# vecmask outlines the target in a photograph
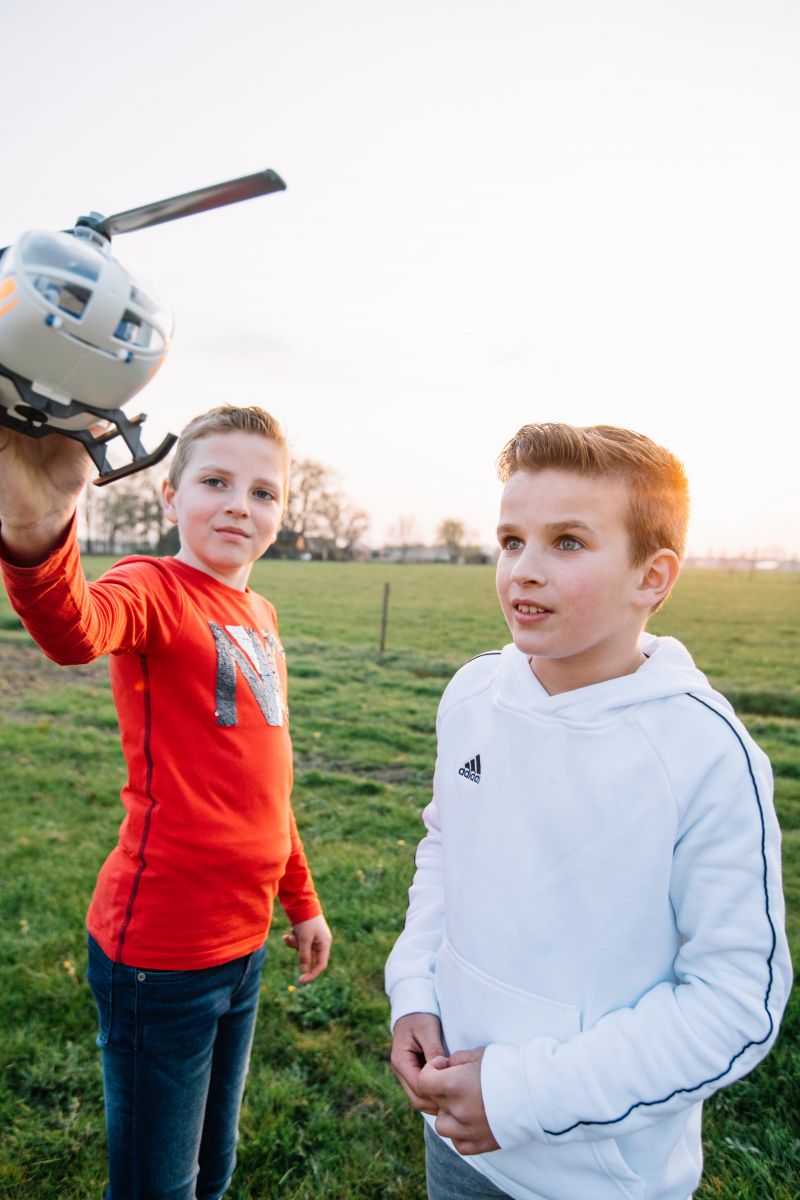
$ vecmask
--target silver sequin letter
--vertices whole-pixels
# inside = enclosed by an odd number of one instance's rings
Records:
[[[223,728],[237,725],[237,705],[236,701],[237,669],[241,672],[269,725],[280,726],[285,722],[286,706],[275,656],[284,652],[275,636],[266,632],[264,644],[254,629],[238,626],[222,627],[209,622],[215,643],[217,656],[216,691],[216,723]]]

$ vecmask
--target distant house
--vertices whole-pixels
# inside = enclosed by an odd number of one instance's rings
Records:
[[[409,563],[453,563],[453,558],[445,545],[436,545],[430,546],[419,544],[407,546],[386,546],[372,553],[373,559],[379,559],[384,562]],[[495,555],[484,548],[470,546],[464,547],[458,560],[462,564],[488,564],[495,562]]]
[[[264,557],[273,558],[292,559],[304,561],[347,561],[368,559],[371,554],[369,547],[361,544],[346,548],[336,546],[330,538],[299,534],[281,529],[275,543],[269,549]]]
[[[283,559],[296,559],[302,557],[306,550],[305,538],[289,529],[280,528],[275,542],[268,549],[263,557]]]
[[[337,559],[337,553],[336,548],[328,538],[309,536],[303,539],[304,543],[304,553],[300,556],[304,558],[309,558],[314,561],[331,561]]]
[[[800,572],[800,560],[796,559],[772,558],[761,558],[756,555],[750,556],[742,556],[725,557],[699,556],[690,556],[685,559],[683,564],[685,568],[712,569],[734,571],[767,571]]]
[[[450,556],[445,546],[428,546],[420,544],[405,546],[384,546],[377,555],[382,561],[389,562],[427,563],[450,562]]]

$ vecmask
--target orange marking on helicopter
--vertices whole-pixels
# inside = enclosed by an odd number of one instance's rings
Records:
[[[4,316],[8,312],[12,309],[19,303],[19,298],[13,300],[8,304],[1,308],[0,309],[0,317]]]
[[[13,276],[9,276],[3,283],[0,283],[0,300],[6,299],[9,296],[16,290],[16,282]]]

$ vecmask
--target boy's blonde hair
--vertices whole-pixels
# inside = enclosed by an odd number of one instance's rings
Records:
[[[497,464],[498,476],[504,483],[519,470],[536,471],[548,469],[560,469],[585,475],[604,476],[624,482],[628,499],[625,517],[633,566],[641,565],[659,549],[671,549],[681,560],[684,553],[689,510],[688,482],[683,466],[673,454],[642,434],[612,426],[577,427],[559,422],[524,425],[501,451]]]
[[[285,436],[277,420],[264,410],[256,406],[240,407],[229,405],[222,405],[197,416],[188,423],[181,433],[168,472],[168,483],[173,489],[177,488],[185,468],[190,450],[194,443],[201,439],[218,433],[239,432],[261,436],[275,443],[281,450],[285,459],[284,496],[288,490],[288,478],[290,466],[290,455]]]

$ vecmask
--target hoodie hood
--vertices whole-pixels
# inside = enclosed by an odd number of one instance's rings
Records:
[[[531,669],[528,657],[511,643],[505,646],[501,653],[501,664],[495,680],[496,700],[513,708],[533,709],[541,714],[584,723],[605,722],[613,718],[615,711],[646,702],[688,693],[698,694],[731,712],[730,705],[710,684],[707,678],[695,665],[691,655],[677,639],[643,633],[638,643],[647,661],[631,674],[555,695],[548,694]]]

